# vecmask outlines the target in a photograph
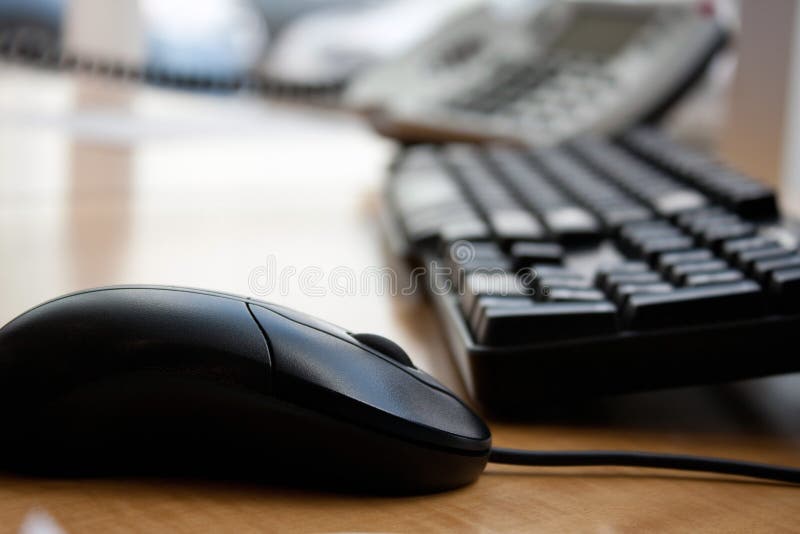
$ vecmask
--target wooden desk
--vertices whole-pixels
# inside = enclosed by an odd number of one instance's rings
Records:
[[[278,269],[316,267],[329,274],[337,265],[360,271],[388,262],[375,221],[376,195],[392,145],[371,135],[357,122],[341,115],[246,100],[219,99],[105,86],[2,67],[0,81],[0,322],[4,323],[31,306],[56,295],[90,286],[123,283],[160,283],[202,287],[253,295],[252,275],[272,260]],[[70,533],[168,529],[181,532],[254,531],[590,531],[697,530],[722,531],[791,530],[800,528],[800,489],[726,477],[612,468],[540,469],[491,466],[476,484],[454,492],[424,497],[386,498],[340,495],[273,487],[174,480],[52,480],[0,475],[0,530],[14,531],[24,524],[28,529],[53,521]],[[800,399],[797,375],[721,388],[701,388],[637,396],[605,406],[595,416],[571,421],[494,422],[496,444],[533,448],[628,448],[721,455],[800,465]],[[359,330],[387,335],[404,345],[417,363],[457,390],[462,391],[428,306],[419,297],[392,297],[371,291],[315,296],[302,291],[295,277],[283,293],[278,288],[266,297]]]

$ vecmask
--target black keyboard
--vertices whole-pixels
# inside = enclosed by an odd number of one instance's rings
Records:
[[[386,190],[385,226],[400,253],[425,269],[428,289],[470,394],[488,410],[498,412],[522,411],[537,399],[563,400],[684,385],[712,383],[800,370],[800,257],[795,234],[781,221],[772,190],[703,154],[678,144],[656,129],[636,128],[613,140],[586,136],[557,147],[532,150],[486,145],[414,145],[403,150],[392,166]]]

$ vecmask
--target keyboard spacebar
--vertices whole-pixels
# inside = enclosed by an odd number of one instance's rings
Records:
[[[532,303],[528,306],[511,308],[507,307],[491,308],[487,309],[477,329],[476,336],[478,343],[486,345],[506,345],[531,344],[551,340],[602,334],[615,332],[617,328],[617,309],[611,302],[585,303]]]
[[[645,329],[733,320],[761,316],[764,312],[764,303],[760,286],[751,280],[741,282],[700,287],[682,288],[669,293],[632,295],[626,304],[623,315],[626,326],[632,329]]]

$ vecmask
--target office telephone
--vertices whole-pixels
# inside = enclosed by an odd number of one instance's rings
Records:
[[[538,146],[552,144],[580,133],[614,133],[630,125],[657,117],[700,76],[707,64],[725,42],[726,27],[713,2],[690,0],[624,1],[566,0],[546,2],[519,18],[485,5],[460,13],[432,37],[397,60],[373,68],[352,83],[345,94],[345,104],[365,112],[380,131],[394,137],[409,140],[456,140],[471,141],[502,140]]]

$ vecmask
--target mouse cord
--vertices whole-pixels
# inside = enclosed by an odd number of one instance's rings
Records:
[[[708,472],[743,476],[797,484],[800,483],[800,468],[795,468],[738,460],[676,454],[628,451],[602,451],[598,450],[576,451],[533,451],[493,447],[489,456],[489,462],[503,464],[534,466],[626,466]]]

